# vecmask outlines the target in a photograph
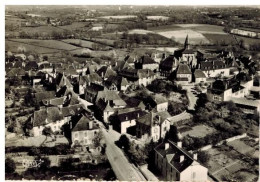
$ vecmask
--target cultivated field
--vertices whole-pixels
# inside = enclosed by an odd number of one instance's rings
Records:
[[[194,31],[190,29],[186,29],[184,30],[168,31],[156,32],[159,34],[168,38],[170,38],[180,43],[184,43],[186,37],[188,34],[189,38],[190,44],[208,44],[210,43],[208,39],[202,34],[198,32]]]
[[[144,34],[153,33],[155,32],[147,30],[141,29],[134,29],[132,30],[131,30],[127,33],[130,34]]]

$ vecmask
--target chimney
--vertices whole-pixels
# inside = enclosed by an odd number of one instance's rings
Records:
[[[139,112],[137,115],[138,119],[140,116]]]
[[[177,142],[177,147],[182,148],[182,142]]]
[[[158,115],[159,125],[161,122],[161,116]]]
[[[126,115],[125,120],[128,120],[128,117]]]
[[[195,160],[199,160],[197,158],[197,153],[194,153],[193,155],[193,159]]]
[[[101,75],[102,78],[104,78],[104,72],[102,72]]]
[[[115,63],[115,66],[117,66],[117,60]]]
[[[201,68],[201,64],[199,62],[198,67],[199,70]]]
[[[93,121],[89,121],[89,129],[92,129],[93,127]]]
[[[72,122],[70,122],[70,129],[72,129]]]
[[[169,149],[169,143],[165,143],[165,150]]]
[[[181,155],[180,158],[180,163],[184,161],[184,155]]]

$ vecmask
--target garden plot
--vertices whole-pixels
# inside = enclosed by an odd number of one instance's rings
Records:
[[[246,154],[254,151],[255,149],[245,144],[243,141],[239,140],[235,140],[231,142],[226,143],[228,144],[226,145],[232,146],[234,149],[235,150],[240,153],[245,155]]]
[[[210,43],[208,39],[203,35],[200,33],[190,29],[186,29],[184,30],[168,31],[164,31],[158,32],[158,34],[164,36],[168,38],[170,38],[176,41],[176,42],[183,43],[185,42],[185,38],[186,38],[188,34],[189,38],[189,43],[192,44],[208,44]]]
[[[183,132],[183,133],[180,134],[183,136],[184,136],[188,135],[192,137],[201,138],[205,137],[207,135],[215,132],[215,129],[205,125],[199,125],[192,127],[191,130]]]

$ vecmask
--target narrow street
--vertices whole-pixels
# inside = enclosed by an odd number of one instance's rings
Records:
[[[138,169],[133,167],[133,164],[130,163],[126,157],[121,149],[116,146],[114,142],[119,139],[119,136],[121,135],[116,135],[116,132],[111,131],[107,131],[103,128],[102,127],[102,131],[106,141],[107,146],[106,151],[107,156],[110,163],[115,174],[120,181],[146,181],[145,177],[144,177]]]

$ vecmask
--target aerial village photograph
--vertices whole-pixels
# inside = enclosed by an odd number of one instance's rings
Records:
[[[5,180],[90,181],[192,181],[209,182],[218,181],[251,182],[259,181],[259,124],[260,102],[260,6],[238,5],[181,5],[131,5],[127,5],[4,5],[5,30],[4,34],[5,46],[4,80],[5,84],[5,127],[3,132],[5,137]]]

